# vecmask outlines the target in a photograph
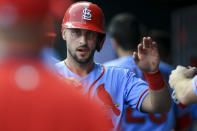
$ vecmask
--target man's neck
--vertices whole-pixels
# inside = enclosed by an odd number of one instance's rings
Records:
[[[89,63],[81,64],[80,64],[75,61],[71,59],[67,59],[64,61],[67,67],[74,73],[81,77],[83,77],[87,75],[93,70],[94,66],[95,65],[93,61],[87,62]]]

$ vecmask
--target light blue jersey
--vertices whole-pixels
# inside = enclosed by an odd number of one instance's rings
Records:
[[[125,69],[117,67],[106,67],[100,64],[95,64],[94,68],[93,69],[89,74],[82,78],[70,71],[63,61],[62,61],[55,65],[57,69],[60,74],[65,77],[74,77],[80,81],[83,85],[83,87],[82,92],[89,95],[91,97],[96,97],[103,104],[105,111],[110,112],[112,115],[112,122],[115,130],[119,128],[121,119],[122,119],[124,106],[127,105],[133,109],[136,109],[140,111],[141,104],[145,97],[149,92],[147,83],[139,78],[137,78],[133,72],[127,69]]]
[[[40,51],[40,57],[46,66],[50,68],[50,69],[54,69],[54,65],[60,61],[59,58],[58,54],[57,53],[53,48],[45,47]]]
[[[106,66],[115,66],[124,68],[129,69],[136,74],[136,76],[144,79],[143,76],[142,72],[141,71],[135,63],[132,56],[128,56],[120,58],[104,63]]]
[[[197,129],[196,125],[197,119],[197,104],[193,104],[189,107],[191,107],[191,111],[190,114],[192,118],[192,119],[195,123],[193,125],[193,130],[196,130]],[[193,89],[196,95],[197,95],[197,75],[195,75],[192,83],[193,85]]]
[[[197,75],[195,75],[193,79],[192,86],[193,86],[193,90],[197,96]]]
[[[170,131],[175,128],[181,129],[189,127],[191,123],[189,115],[189,108],[183,109],[179,108],[174,102],[168,114],[159,114],[143,113],[131,108],[127,105],[124,106],[123,117],[122,121],[121,122],[121,130],[126,131],[148,131],[146,130],[155,131]],[[132,56],[129,56],[121,58],[105,63],[106,66],[110,66],[115,67],[113,66],[124,67],[128,69],[129,69],[135,73],[137,77],[143,78],[143,75],[141,71],[134,62],[133,58]],[[168,80],[168,78],[173,68],[167,64],[161,62],[159,66],[159,68],[165,80]]]

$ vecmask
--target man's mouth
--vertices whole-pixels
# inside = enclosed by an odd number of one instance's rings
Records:
[[[85,55],[89,50],[86,48],[78,48],[77,50],[81,55]]]

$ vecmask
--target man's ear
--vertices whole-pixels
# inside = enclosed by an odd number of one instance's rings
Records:
[[[62,36],[63,40],[66,40],[66,29],[62,29]]]

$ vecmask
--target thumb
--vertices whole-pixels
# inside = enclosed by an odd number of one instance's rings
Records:
[[[197,68],[195,67],[186,67],[189,68],[184,74],[186,75],[186,77],[190,78],[194,77],[195,74],[197,74]]]
[[[140,61],[139,60],[137,52],[133,52],[133,59],[136,64]]]

